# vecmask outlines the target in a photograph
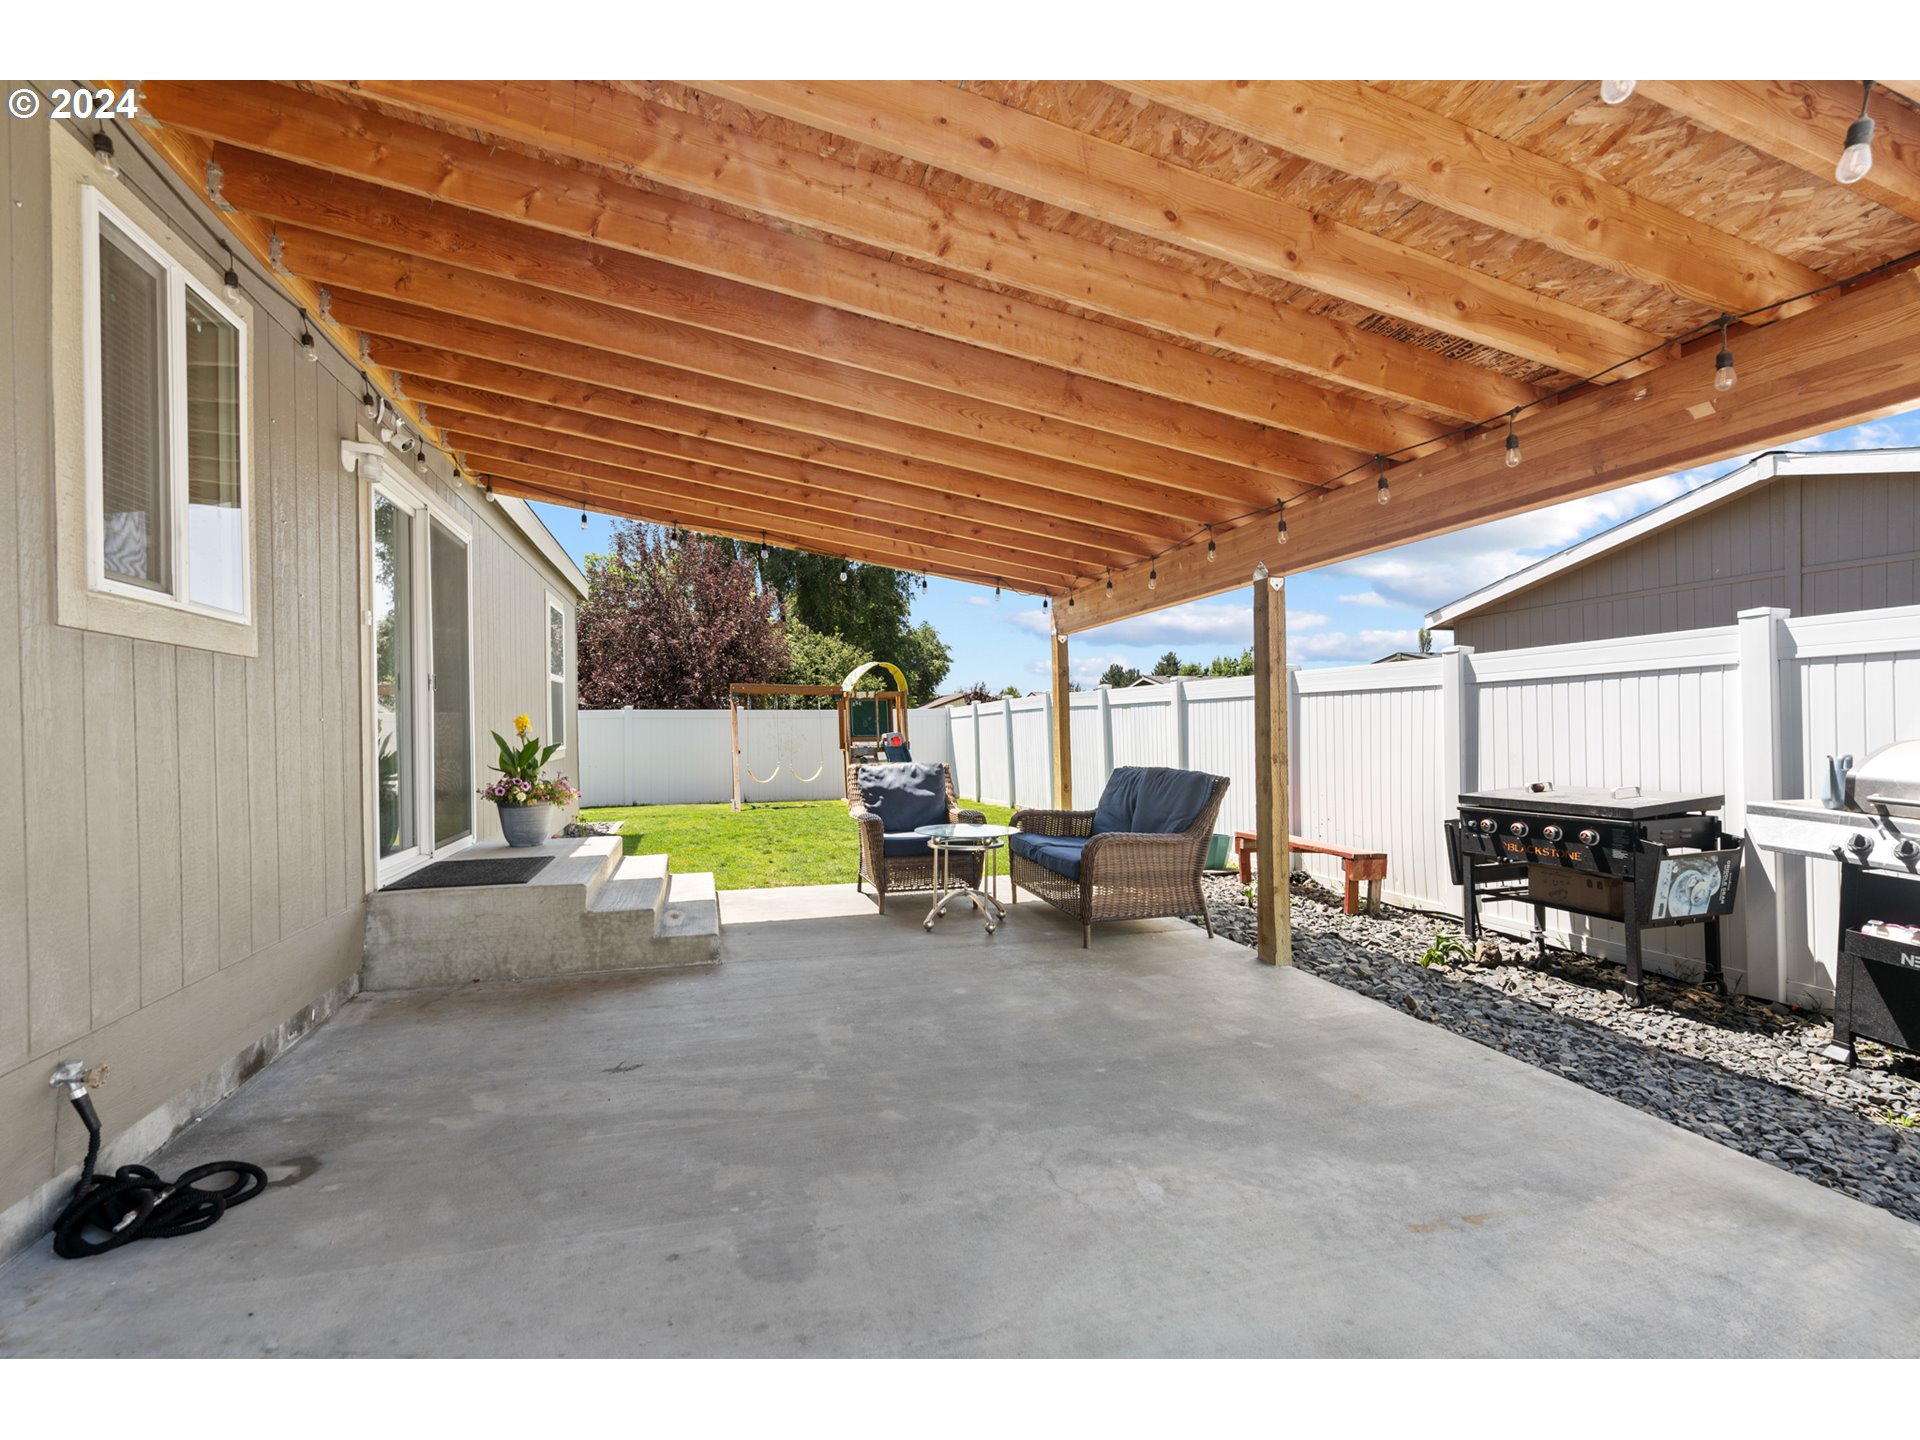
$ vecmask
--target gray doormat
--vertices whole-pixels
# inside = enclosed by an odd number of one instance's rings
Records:
[[[542,856],[443,861],[430,864],[382,888],[386,891],[520,884],[529,881],[556,857]]]

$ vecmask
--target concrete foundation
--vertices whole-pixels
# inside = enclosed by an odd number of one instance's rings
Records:
[[[1261,968],[1246,950],[1173,921],[1104,925],[1082,952],[1077,926],[1044,906],[1021,902],[991,938],[969,910],[922,932],[917,906],[882,918],[846,889],[725,895],[724,966],[651,974],[363,996],[154,1161],[161,1172],[228,1155],[268,1165],[276,1185],[205,1234],[66,1263],[41,1246],[0,1274],[0,1353],[375,1355],[1910,1355],[1920,1348],[1920,1229],[1302,973]]]
[[[711,874],[671,874],[667,856],[624,856],[618,836],[552,840],[540,849],[554,858],[533,880],[520,884],[375,892],[367,905],[363,988],[373,991],[713,964],[719,957],[719,912]],[[459,852],[450,863],[535,854],[534,848],[511,849],[503,844],[480,844]]]

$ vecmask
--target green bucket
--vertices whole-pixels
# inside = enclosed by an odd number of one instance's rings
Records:
[[[1224,870],[1234,868],[1230,858],[1232,838],[1229,834],[1213,834],[1210,839],[1203,868],[1209,870]]]

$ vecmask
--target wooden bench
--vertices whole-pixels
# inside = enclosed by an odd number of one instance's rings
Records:
[[[1295,836],[1290,838],[1290,848],[1297,853],[1323,854],[1341,858],[1344,878],[1344,912],[1350,915],[1360,913],[1359,886],[1363,880],[1367,886],[1366,913],[1378,915],[1380,907],[1380,884],[1386,878],[1387,856],[1384,852],[1363,852],[1320,843]],[[1242,884],[1252,883],[1252,860],[1258,845],[1255,832],[1234,832],[1234,848]]]

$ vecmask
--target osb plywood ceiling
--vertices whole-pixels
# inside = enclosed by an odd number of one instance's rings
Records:
[[[150,141],[204,195],[212,177],[229,223],[404,401],[468,476],[502,491],[1101,604],[1112,574],[1128,610],[1220,587],[1208,556],[1315,563],[1650,473],[1648,467],[1886,409],[1920,386],[1904,363],[1843,379],[1829,362],[1817,404],[1797,366],[1821,346],[1892,347],[1915,288],[1905,267],[1920,248],[1920,108],[1897,88],[1873,87],[1876,167],[1856,186],[1831,172],[1863,91],[1854,82],[1644,82],[1623,105],[1603,103],[1596,82],[348,82],[145,82]],[[1748,391],[1793,401],[1680,407],[1672,376],[1709,377],[1723,318]],[[1510,418],[1556,456],[1553,474],[1501,465]],[[1277,550],[1276,504],[1297,518],[1298,549]],[[1396,504],[1370,506],[1385,479]]]

